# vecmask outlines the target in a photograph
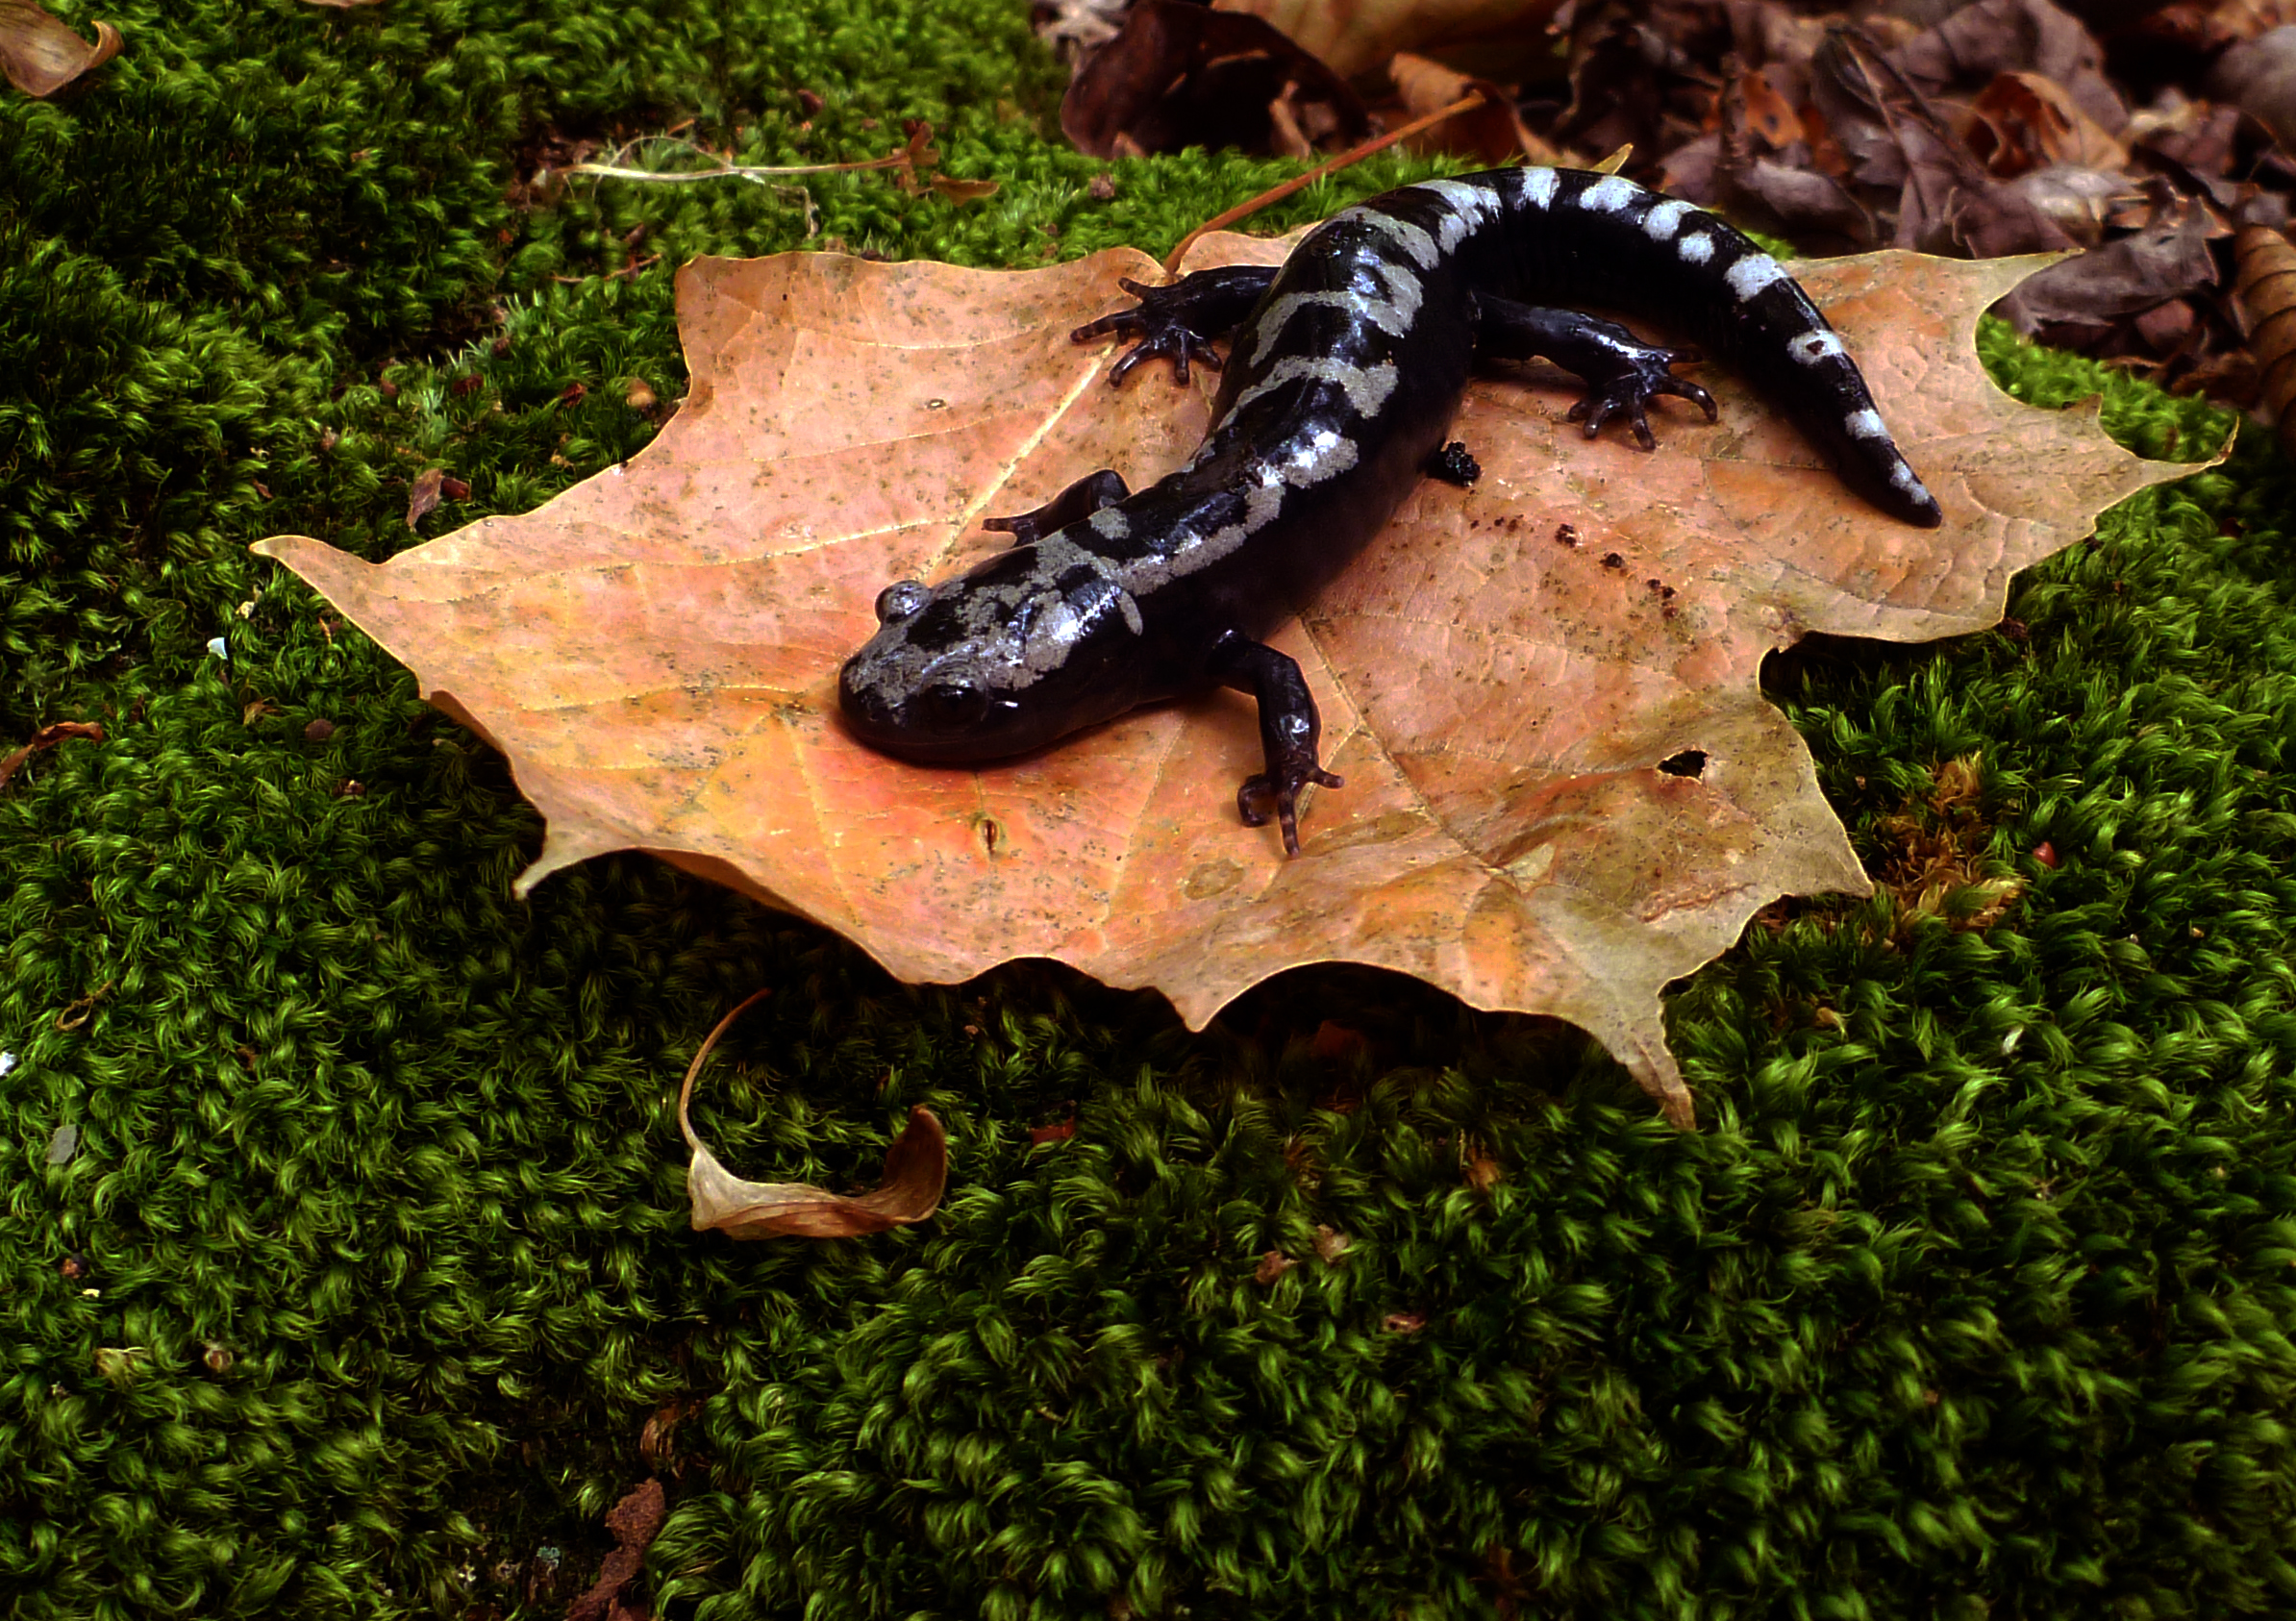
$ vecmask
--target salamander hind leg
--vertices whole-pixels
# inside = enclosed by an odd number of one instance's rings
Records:
[[[1297,662],[1275,649],[1232,633],[1218,645],[1210,671],[1224,686],[1253,694],[1257,700],[1266,770],[1244,781],[1236,796],[1239,814],[1246,826],[1264,826],[1272,805],[1287,855],[1298,855],[1297,804],[1299,793],[1310,783],[1333,788],[1343,786],[1343,779],[1323,769],[1318,759],[1321,721]]]
[[[1592,437],[1612,418],[1624,418],[1644,450],[1657,445],[1646,418],[1647,406],[1660,395],[1674,394],[1699,405],[1710,422],[1717,419],[1718,410],[1711,394],[1697,383],[1673,375],[1672,365],[1698,360],[1698,351],[1649,345],[1616,323],[1566,310],[1535,308],[1479,293],[1476,332],[1479,358],[1520,360],[1542,356],[1579,376],[1587,385],[1586,394],[1568,411],[1568,419],[1584,421],[1585,436]]]
[[[1232,332],[1251,311],[1278,272],[1271,266],[1231,266],[1192,273],[1169,287],[1153,287],[1126,279],[1118,285],[1141,301],[1134,308],[1105,316],[1073,330],[1071,340],[1082,344],[1111,335],[1138,341],[1111,367],[1108,382],[1114,386],[1141,362],[1160,356],[1172,360],[1175,383],[1186,384],[1192,361],[1217,372],[1223,365],[1210,345]]]
[[[1028,512],[981,520],[983,529],[1011,534],[1016,546],[1031,544],[1053,533],[1124,500],[1130,494],[1125,479],[1113,469],[1102,469],[1071,484],[1049,502]]]

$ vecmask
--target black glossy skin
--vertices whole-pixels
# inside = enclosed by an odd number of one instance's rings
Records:
[[[1669,369],[1690,354],[1644,344],[1613,322],[1513,302],[1516,297],[1589,298],[1656,314],[1697,337],[1765,387],[1862,492],[1908,522],[1934,526],[1942,515],[1884,431],[1862,379],[1808,296],[1750,241],[1716,218],[1624,182],[1585,171],[1502,170],[1403,188],[1338,213],[1305,239],[1280,270],[1241,267],[1192,275],[1170,288],[1137,288],[1140,306],[1078,329],[1079,342],[1114,333],[1141,340],[1111,371],[1112,383],[1148,357],[1216,365],[1211,340],[1231,343],[1208,437],[1182,469],[1135,494],[1110,470],[1086,477],[1038,511],[993,523],[1015,534],[1014,547],[934,587],[901,581],[879,598],[880,631],[840,672],[846,723],[869,745],[918,762],[974,764],[1027,751],[1155,700],[1222,683],[1259,698],[1267,769],[1243,785],[1238,810],[1255,826],[1273,809],[1295,854],[1297,798],[1307,784],[1340,785],[1319,765],[1315,708],[1294,662],[1259,640],[1343,569],[1398,507],[1443,441],[1476,360],[1543,355],[1584,377],[1589,392],[1574,411],[1590,436],[1618,416],[1649,446],[1646,403],[1662,392],[1685,396],[1714,416],[1711,397]]]

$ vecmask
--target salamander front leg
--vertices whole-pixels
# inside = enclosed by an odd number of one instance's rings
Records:
[[[1072,342],[1085,343],[1111,334],[1139,341],[1112,366],[1108,381],[1114,386],[1141,362],[1160,355],[1172,359],[1176,385],[1188,382],[1190,362],[1201,362],[1209,370],[1219,371],[1223,363],[1209,346],[1234,330],[1251,311],[1277,274],[1276,266],[1231,266],[1193,273],[1167,287],[1153,287],[1126,279],[1118,284],[1141,301],[1135,308],[1099,318],[1071,332]]]
[[[1027,545],[1125,499],[1130,494],[1125,479],[1113,469],[1102,469],[1073,483],[1045,505],[1025,513],[982,520],[983,529],[1011,534],[1014,545]]]
[[[1700,405],[1710,422],[1717,419],[1718,408],[1710,392],[1694,382],[1672,375],[1671,365],[1700,359],[1697,350],[1646,345],[1623,325],[1574,312],[1532,307],[1478,293],[1477,353],[1484,358],[1523,360],[1540,355],[1581,377],[1588,391],[1567,413],[1570,420],[1584,420],[1585,436],[1592,437],[1613,417],[1624,417],[1644,450],[1657,446],[1645,414],[1647,404],[1661,394],[1679,395]]]
[[[1266,770],[1246,779],[1237,795],[1238,813],[1246,826],[1264,826],[1271,801],[1287,855],[1298,855],[1297,798],[1308,783],[1338,788],[1344,780],[1322,769],[1318,756],[1320,723],[1314,703],[1296,661],[1276,650],[1232,632],[1216,649],[1210,671],[1223,686],[1253,694],[1257,700]]]

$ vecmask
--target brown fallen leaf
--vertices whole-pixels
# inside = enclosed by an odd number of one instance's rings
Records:
[[[1514,79],[1524,66],[1554,55],[1545,25],[1560,8],[1559,0],[1211,0],[1214,10],[1253,14],[1264,20],[1342,77],[1352,79],[1376,69],[1399,53],[1451,56],[1477,74]],[[1457,91],[1431,106],[1457,99]]]
[[[1266,153],[1308,144],[1344,145],[1361,138],[1370,128],[1360,99],[1328,67],[1258,17],[1218,12],[1174,0],[1137,0],[1118,36],[1086,62],[1062,97],[1061,129],[1080,150],[1101,157],[1134,156],[1198,145]]]
[[[1532,162],[1553,164],[1560,154],[1527,128],[1508,92],[1488,79],[1467,75],[1426,58],[1400,52],[1388,62],[1388,73],[1405,116],[1418,118],[1462,100],[1472,89],[1483,92],[1484,100],[1469,111],[1448,117],[1405,144],[1415,153],[1446,152],[1491,165],[1526,158]]]
[[[1932,101],[1916,76],[1899,64],[1900,53],[1884,53],[1857,29],[1831,30],[1811,61],[1811,104],[1843,152],[1851,180],[1868,191],[1897,193],[1894,245],[1988,259],[2072,247],[2074,240],[2021,191],[1992,177],[1954,131],[1945,110]],[[1927,33],[1906,46],[1907,53],[1932,37]]]
[[[2110,171],[2125,168],[2129,157],[2124,147],[2081,108],[2058,83],[2032,71],[2001,72],[1970,104],[1971,124],[1962,137],[1974,155],[1995,176],[2010,178],[2049,165],[2064,163]]]
[[[2235,280],[2238,301],[2249,331],[2249,345],[2260,371],[2260,396],[2275,414],[2277,438],[2284,452],[2296,457],[2296,250],[2282,232],[2260,225],[2242,226],[2235,238]],[[0,783],[6,780],[8,766],[0,761]]]
[[[2128,111],[2104,71],[2104,49],[2077,15],[2048,0],[1980,0],[1955,9],[1891,54],[1896,63],[1926,94],[1942,95],[1959,86],[1975,87],[2005,74],[2029,71],[2062,87],[2066,98],[2109,136],[2115,135],[2128,123]]]
[[[1553,1014],[1591,1031],[1682,1123],[1692,1114],[1660,1023],[1660,988],[1725,950],[1757,910],[1782,894],[1870,890],[1796,732],[1758,690],[1763,658],[1814,631],[1918,642],[1997,623],[2010,575],[2089,533],[2099,510],[2189,467],[2139,461],[2103,436],[2093,404],[2057,412],[2019,405],[1989,383],[1974,354],[1977,315],[2046,259],[1969,263],[1890,252],[1795,267],[1858,355],[1885,416],[1948,515],[1936,531],[1900,525],[1849,494],[1802,439],[1733,378],[1709,370],[1722,425],[1669,415],[1657,453],[1580,436],[1558,393],[1510,378],[1476,383],[1453,429],[1485,469],[1473,489],[1426,482],[1335,586],[1271,640],[1301,663],[1324,715],[1328,763],[1348,785],[1313,798],[1301,859],[1234,820],[1235,786],[1260,760],[1250,701],[1222,691],[1135,712],[1036,756],[975,771],[905,766],[857,745],[835,719],[837,664],[874,630],[873,598],[890,580],[941,577],[1003,543],[980,519],[1031,509],[1089,469],[1113,465],[1137,486],[1180,463],[1202,436],[1211,381],[1178,389],[1152,368],[1111,389],[1111,350],[1069,343],[1079,320],[1128,304],[1117,278],[1156,279],[1146,256],[1119,249],[1038,271],[994,272],[800,254],[686,266],[677,290],[692,382],[686,409],[641,453],[521,517],[489,517],[376,566],[296,535],[259,543],[415,670],[421,692],[504,750],[549,834],[519,889],[589,856],[636,847],[842,932],[905,980],[960,982],[1016,956],[1054,957],[1116,986],[1160,988],[1193,1028],[1260,981],[1305,962],[1363,961],[1424,977],[1475,1006]],[[1287,242],[1214,235],[1186,266],[1280,261]]]
[[[948,201],[960,205],[992,196],[1000,189],[1000,182],[984,179],[962,179],[937,174],[930,176],[929,185]]]
[[[105,740],[105,732],[98,722],[62,721],[37,729],[27,743],[0,758],[0,789],[4,787],[34,754],[51,748],[67,739]]]
[[[2065,328],[2099,328],[2118,316],[2148,310],[2215,282],[2218,270],[2208,242],[2221,230],[2212,212],[2200,201],[2164,194],[2148,225],[2135,233],[2066,258],[2043,269],[2003,300],[1999,313],[2027,336]]]
[[[17,90],[38,99],[51,96],[117,55],[124,43],[120,31],[109,21],[95,22],[96,39],[92,45],[33,0],[0,0],[0,71]]]
[[[643,1555],[666,1519],[665,1492],[659,1479],[650,1478],[625,1495],[606,1516],[606,1525],[616,1545],[604,1560],[598,1581],[569,1606],[565,1621],[607,1621],[609,1615],[640,1614],[625,1609],[621,1595],[642,1567]]]
[[[406,513],[406,523],[410,530],[417,529],[421,519],[439,505],[444,480],[443,469],[435,466],[422,470],[412,483],[409,502]]]
[[[858,1236],[921,1221],[936,1210],[946,1181],[946,1138],[938,1119],[921,1105],[911,1110],[910,1121],[887,1151],[883,1183],[877,1190],[861,1196],[836,1195],[808,1185],[760,1184],[735,1178],[704,1144],[690,1123],[688,1109],[694,1081],[715,1041],[742,1011],[770,992],[761,989],[730,1011],[711,1032],[689,1065],[679,1097],[679,1125],[692,1154],[688,1174],[691,1228],[696,1231],[719,1230],[736,1238]]]

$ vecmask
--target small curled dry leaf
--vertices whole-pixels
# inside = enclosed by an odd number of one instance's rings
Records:
[[[105,734],[100,723],[67,721],[53,723],[37,731],[28,743],[0,758],[0,787],[4,787],[34,753],[48,749],[68,738],[82,738],[96,741],[104,741]]]
[[[1260,18],[1216,12],[1172,0],[1138,0],[1116,37],[1084,62],[1061,103],[1061,129],[1080,150],[1104,158],[1180,150],[1186,145],[1232,146],[1262,153],[1282,148],[1285,133],[1313,144],[1349,144],[1370,132],[1361,99],[1330,68]]]
[[[677,1429],[699,1406],[699,1402],[681,1398],[661,1407],[649,1415],[641,1429],[638,1444],[639,1453],[649,1465],[659,1471],[680,1472],[675,1442]]]
[[[1533,163],[1553,164],[1562,161],[1558,150],[1527,128],[1507,90],[1489,80],[1466,74],[1424,57],[1399,52],[1388,64],[1388,73],[1404,111],[1414,119],[1444,110],[1479,90],[1484,99],[1464,112],[1454,113],[1404,144],[1416,153],[1443,152],[1468,157],[1495,165],[1524,158]]]
[[[1254,1282],[1263,1285],[1271,1284],[1299,1262],[1279,1250],[1270,1250],[1264,1254],[1254,1272]]]
[[[960,178],[936,174],[930,177],[929,184],[949,202],[961,205],[993,196],[1000,188],[1000,183],[993,180]]]
[[[444,478],[443,469],[431,467],[418,474],[412,483],[405,520],[410,530],[417,529],[421,519],[439,505]]]
[[[1326,1224],[1319,1224],[1315,1229],[1314,1247],[1319,1259],[1328,1265],[1335,1263],[1353,1248],[1352,1238]]]
[[[1481,70],[1511,78],[1550,55],[1553,47],[1545,26],[1560,9],[1556,0],[1353,0],[1343,5],[1325,0],[1214,0],[1213,10],[1258,15],[1340,76],[1351,78],[1369,73],[1399,53],[1412,52],[1473,60]]]
[[[2284,452],[2296,456],[2296,249],[2280,231],[2261,225],[2242,226],[2235,237],[2235,282],[2239,303],[2250,329],[2249,345],[2260,371],[2262,399],[2278,416],[2277,436]]]
[[[836,1195],[808,1185],[749,1183],[731,1174],[703,1143],[690,1124],[688,1110],[694,1080],[717,1039],[740,1013],[770,992],[760,989],[721,1019],[698,1051],[684,1079],[679,1100],[679,1124],[692,1156],[687,1176],[693,1230],[719,1230],[736,1238],[857,1236],[924,1220],[937,1208],[946,1182],[946,1137],[938,1119],[923,1106],[912,1109],[909,1122],[887,1152],[883,1182],[874,1192],[858,1196]]]
[[[123,37],[117,28],[109,22],[96,22],[96,40],[92,45],[32,0],[0,0],[0,71],[16,89],[35,98],[47,98],[112,59],[122,49]]]

